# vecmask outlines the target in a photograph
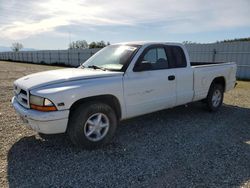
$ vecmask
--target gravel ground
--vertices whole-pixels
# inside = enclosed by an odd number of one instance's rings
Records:
[[[35,72],[58,68],[57,67],[8,62],[0,62],[0,183],[1,187],[57,187],[61,186],[70,187],[241,187],[250,187],[250,82],[239,82],[238,87],[226,94],[224,104],[218,113],[208,113],[204,108],[204,104],[198,103],[162,111],[132,119],[122,123],[119,127],[115,138],[111,144],[98,150],[88,151],[74,148],[65,135],[50,136],[44,140],[35,132],[26,128],[18,118],[11,106],[10,101],[12,94],[12,82],[19,77]]]

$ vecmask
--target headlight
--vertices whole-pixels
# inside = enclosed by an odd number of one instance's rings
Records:
[[[30,95],[30,104],[41,106],[45,105],[44,104],[44,98],[38,96]]]
[[[49,111],[56,111],[57,109],[55,105],[48,99],[42,97],[31,95],[30,96],[30,105],[31,109],[35,109],[35,110],[48,112]]]

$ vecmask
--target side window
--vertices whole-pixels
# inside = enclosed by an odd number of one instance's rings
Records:
[[[158,59],[163,59],[167,61],[167,58],[165,50],[162,48],[157,48],[158,55]]]
[[[153,70],[164,69],[168,68],[168,59],[164,48],[162,47],[156,47],[158,48],[153,48],[148,50],[141,60],[141,61],[138,66],[139,68],[141,63],[145,65],[141,65],[141,68],[142,66],[144,70]]]
[[[147,62],[151,63],[156,63],[157,59],[157,53],[156,48],[152,49],[151,49],[144,55],[142,63],[143,62],[149,61]]]
[[[178,46],[168,46],[166,49],[167,53],[169,57],[169,64],[170,68],[175,68],[186,67],[187,65],[186,58],[182,48]]]

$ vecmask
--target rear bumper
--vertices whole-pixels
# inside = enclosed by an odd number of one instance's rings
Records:
[[[19,114],[24,121],[28,126],[29,127],[38,132],[46,134],[51,134],[64,133],[66,130],[68,121],[69,111],[69,110],[58,111],[52,112],[42,112],[30,109],[25,108],[17,102],[17,101],[14,96],[12,99],[12,104],[17,113]]]

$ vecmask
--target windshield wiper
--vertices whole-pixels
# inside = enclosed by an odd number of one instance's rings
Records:
[[[88,67],[88,68],[99,69],[104,71],[108,70],[106,68],[97,66],[95,65],[91,65],[89,66]]]

